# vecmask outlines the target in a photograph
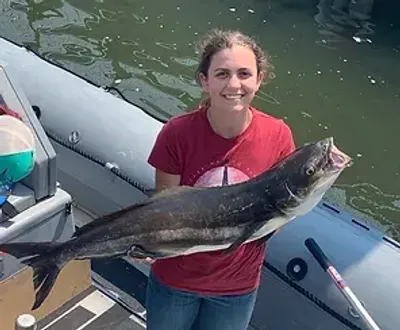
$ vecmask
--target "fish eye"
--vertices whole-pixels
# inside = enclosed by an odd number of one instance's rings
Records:
[[[315,171],[314,167],[312,166],[308,166],[305,171],[306,175],[309,176],[313,175]]]

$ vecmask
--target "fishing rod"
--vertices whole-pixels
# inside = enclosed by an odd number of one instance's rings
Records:
[[[358,311],[368,328],[372,330],[381,330],[369,314],[365,309],[359,300],[350,288],[337,270],[312,237],[305,240],[306,246],[322,268],[323,270],[327,272],[338,288],[349,303],[354,309]]]

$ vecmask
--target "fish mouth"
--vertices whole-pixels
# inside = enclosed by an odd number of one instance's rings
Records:
[[[329,139],[328,137],[329,142],[329,146],[328,153],[330,165],[336,170],[340,170],[350,166],[353,164],[353,159],[349,156],[337,148],[334,143],[333,138],[334,137],[330,137]]]

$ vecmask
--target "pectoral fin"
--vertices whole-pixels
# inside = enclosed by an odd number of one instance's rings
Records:
[[[274,231],[269,233],[263,237],[257,240],[257,245],[256,243],[257,247],[258,247],[269,240],[276,232],[276,230]]]
[[[242,235],[227,248],[223,253],[225,254],[233,252],[235,250],[243,243],[253,235],[256,231],[262,227],[264,223],[262,222],[254,222],[247,227]]]

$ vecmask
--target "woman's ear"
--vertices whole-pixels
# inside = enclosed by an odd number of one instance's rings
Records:
[[[204,92],[208,92],[208,80],[206,76],[202,73],[199,74],[199,79]]]
[[[264,74],[263,72],[259,72],[257,82],[257,91],[260,87],[260,86],[262,83],[264,79]]]

